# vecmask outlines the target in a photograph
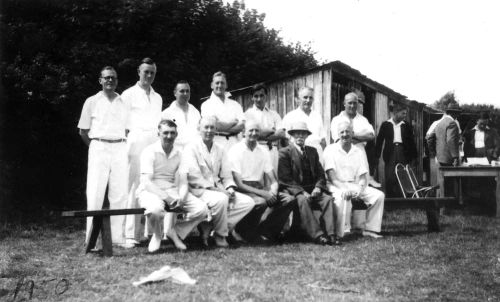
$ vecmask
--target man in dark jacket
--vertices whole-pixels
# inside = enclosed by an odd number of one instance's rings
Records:
[[[280,196],[287,198],[295,198],[297,202],[300,215],[301,229],[305,231],[308,237],[316,243],[323,245],[340,245],[340,239],[334,234],[335,228],[334,223],[342,220],[337,216],[343,214],[335,211],[333,197],[327,195],[325,173],[323,168],[319,161],[319,157],[316,149],[305,145],[306,138],[311,134],[305,122],[298,122],[292,123],[288,131],[291,137],[291,141],[290,145],[279,150],[278,172]],[[340,230],[339,226],[335,229]]]
[[[376,140],[376,159],[380,158],[381,152],[385,163],[385,179],[386,195],[389,197],[396,197],[401,196],[401,192],[397,189],[398,186],[394,168],[399,163],[406,165],[417,158],[417,151],[414,138],[413,131],[411,124],[405,121],[407,114],[407,107],[402,104],[395,104],[393,111],[393,117],[381,124]],[[382,152],[383,145],[383,154]]]
[[[475,127],[469,130],[464,132],[463,136],[464,140],[464,157],[487,157],[488,161],[496,160],[500,154],[500,138],[496,130],[489,127],[488,123],[489,117],[487,112],[483,112],[478,119]]]

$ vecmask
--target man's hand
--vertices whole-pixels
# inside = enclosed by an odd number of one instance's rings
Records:
[[[174,210],[180,208],[182,205],[182,203],[180,199],[178,198],[173,198],[169,196],[167,196],[167,198],[163,200],[165,204],[165,208],[170,210]]]
[[[274,194],[270,193],[271,197],[272,198],[266,199],[266,204],[269,206],[267,207],[272,207],[278,204],[279,202],[278,196]]]
[[[322,190],[320,188],[316,187],[315,187],[311,193],[311,197],[314,198],[316,198],[320,196],[322,192]]]
[[[279,194],[279,198],[282,204],[287,204],[294,201],[295,199],[295,197],[294,196],[287,193],[281,192]]]
[[[454,166],[452,167],[456,167],[459,166],[459,162],[458,158],[454,158],[453,161],[452,165]]]

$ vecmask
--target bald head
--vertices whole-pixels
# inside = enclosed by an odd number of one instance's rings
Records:
[[[206,144],[211,144],[213,141],[215,135],[216,129],[216,118],[211,116],[209,117],[202,117],[199,122],[198,127],[199,132],[202,139]]]
[[[299,90],[298,94],[298,98],[299,106],[304,112],[308,114],[310,113],[312,109],[312,105],[314,101],[314,91],[312,88],[308,87],[304,87]]]
[[[260,125],[257,121],[253,120],[247,120],[245,123],[245,139],[250,143],[256,143],[259,137],[261,129]]]
[[[352,143],[353,130],[353,126],[351,122],[349,121],[341,121],[338,126],[338,136],[340,139],[341,144],[348,144]]]

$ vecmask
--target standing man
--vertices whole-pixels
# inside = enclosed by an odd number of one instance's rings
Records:
[[[245,123],[245,139],[233,146],[229,152],[228,157],[231,167],[233,177],[238,191],[253,198],[255,205],[254,210],[249,214],[243,218],[237,227],[237,232],[247,238],[252,239],[259,239],[264,242],[269,242],[278,238],[284,225],[288,218],[294,206],[293,197],[281,198],[278,195],[278,183],[270,159],[268,149],[257,143],[260,136],[260,126],[258,122],[250,120]],[[267,178],[270,187],[264,187],[264,178]]]
[[[385,181],[386,195],[390,197],[398,197],[402,195],[399,190],[394,168],[399,163],[405,165],[413,161],[417,158],[417,151],[414,138],[412,126],[405,121],[407,114],[407,107],[402,104],[396,104],[393,109],[393,117],[387,121],[385,121],[381,124],[376,141],[376,159],[379,159],[382,152],[383,145],[383,158],[385,165]]]
[[[155,252],[159,250],[162,238],[161,227],[165,213],[165,207],[172,209],[181,209],[186,213],[185,219],[178,221],[174,228],[170,228],[164,232],[179,250],[187,249],[182,241],[194,227],[207,217],[208,212],[205,203],[188,192],[187,171],[181,164],[182,156],[182,151],[173,144],[177,135],[176,124],[170,120],[161,120],[158,126],[159,140],[145,148],[141,155],[141,180],[137,192],[139,204],[145,208],[145,214],[148,218],[148,222],[153,234],[148,247],[148,252]],[[178,186],[175,182],[176,174],[179,174]]]
[[[293,198],[297,203],[300,214],[301,228],[307,233],[308,237],[317,244],[324,245],[340,245],[341,229],[338,224],[336,228],[333,223],[341,221],[341,212],[336,212],[334,208],[334,199],[327,194],[325,175],[323,168],[319,161],[318,154],[315,148],[305,145],[305,141],[311,133],[306,123],[301,121],[297,121],[290,125],[288,132],[291,137],[291,143],[286,147],[279,150],[279,166],[278,173],[281,193],[284,198]],[[335,236],[335,228],[337,232]]]
[[[298,92],[298,108],[286,114],[283,120],[283,126],[287,131],[291,129],[291,125],[298,121],[306,123],[310,133],[305,142],[306,145],[316,148],[319,156],[320,162],[322,162],[322,158],[323,150],[326,145],[326,132],[323,126],[323,120],[319,112],[311,110],[314,100],[314,90],[309,87],[303,87]]]
[[[215,237],[215,241],[218,246],[225,246],[225,238],[230,232],[236,240],[241,238],[233,232],[236,225],[241,219],[251,211],[255,204],[252,198],[248,196],[235,191],[236,187],[232,177],[230,166],[226,156],[226,151],[219,145],[213,142],[216,131],[216,119],[213,117],[205,117],[200,120],[199,127],[200,138],[189,144],[184,148],[183,159],[188,168],[188,180],[191,193],[202,200],[207,203],[214,216],[210,223],[202,222],[201,229],[202,246],[208,247],[208,239],[211,227],[214,229]],[[214,207],[214,203],[219,203],[224,204],[225,209],[219,219],[217,219],[217,214]]]
[[[440,166],[459,166],[459,129],[455,119],[459,116],[461,111],[457,103],[450,103],[447,108],[443,117],[436,125],[435,127],[427,137],[427,141],[431,158],[435,156]]]
[[[373,127],[363,115],[357,112],[359,100],[357,93],[351,92],[344,96],[344,108],[346,108],[331,120],[331,136],[334,142],[337,142],[340,138],[338,135],[338,126],[342,121],[347,121],[352,123],[354,133],[352,139],[352,143],[362,149],[366,156],[365,146],[369,141],[373,141],[375,138],[375,132]],[[381,185],[374,181],[368,174],[368,184],[374,187],[380,187]],[[368,165],[367,168],[369,170]]]
[[[226,75],[218,70],[213,76],[211,84],[212,91],[211,95],[201,106],[201,116],[205,117],[214,116],[217,121],[215,142],[227,150],[239,141],[238,136],[243,129],[245,118],[241,105],[235,101],[226,96],[227,82]]]
[[[253,106],[246,111],[245,114],[246,120],[252,120],[257,121],[260,125],[261,129],[258,143],[269,148],[272,163],[274,171],[277,171],[278,165],[278,149],[277,147],[280,139],[285,138],[285,129],[282,127],[281,118],[277,112],[269,109],[266,105],[267,93],[267,88],[262,84],[258,84],[253,86],[251,90]]]
[[[176,146],[183,148],[189,143],[198,140],[199,135],[197,127],[201,117],[199,111],[194,106],[189,103],[190,97],[190,86],[188,82],[182,80],[177,83],[174,92],[175,100],[162,113],[162,119],[169,119],[173,121],[177,124],[178,136],[175,141]]]
[[[162,98],[151,86],[155,78],[157,68],[155,62],[149,58],[145,58],[141,62],[138,68],[139,81],[133,86],[129,88],[122,93],[122,97],[129,108],[130,112],[127,126],[130,131],[127,142],[128,146],[129,167],[128,178],[129,176],[127,208],[137,208],[138,204],[135,193],[140,179],[140,155],[144,148],[149,145],[158,140],[158,135],[157,126],[161,118]],[[125,235],[128,245],[132,246],[139,243],[139,241],[143,236],[143,229],[141,226],[140,215],[126,215]]]
[[[474,127],[471,129],[464,132],[464,153],[465,157],[486,157],[489,162],[496,160],[500,154],[500,138],[496,130],[489,127],[488,123],[489,121],[489,116],[487,112],[482,112]]]
[[[128,110],[120,95],[115,92],[118,83],[117,74],[114,68],[106,65],[101,71],[99,81],[103,90],[88,98],[84,104],[78,126],[80,135],[85,143],[89,147],[88,156],[87,186],[86,190],[87,200],[87,210],[98,210],[102,209],[106,188],[108,184],[108,198],[111,209],[125,207],[127,202],[127,161],[126,128]],[[111,216],[112,243],[125,247],[124,226],[124,216]],[[86,242],[89,240],[92,217],[88,217],[87,221]]]
[[[361,199],[367,206],[366,215],[362,221],[354,221],[354,225],[359,225],[362,231],[362,235],[374,238],[381,238],[382,236],[378,234],[381,230],[384,202],[384,193],[374,188],[367,186],[367,176],[369,172],[366,156],[362,149],[352,144],[352,139],[354,131],[351,123],[347,121],[342,121],[337,125],[339,141],[326,147],[325,150],[325,167],[329,179],[332,184],[330,190],[333,194],[338,209],[342,209],[341,212],[346,212],[340,215],[342,221],[338,224],[342,229],[345,224],[344,219],[350,219],[352,206],[352,199],[357,198]],[[343,234],[343,230],[339,232]]]

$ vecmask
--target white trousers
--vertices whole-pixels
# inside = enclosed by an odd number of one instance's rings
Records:
[[[330,185],[330,190],[335,199],[335,204],[336,210],[345,214],[339,215],[343,221],[336,224],[343,229],[337,233],[342,234],[346,228],[350,229],[351,225],[351,213],[352,215],[352,223],[353,227],[374,232],[379,232],[381,231],[385,194],[381,191],[368,186],[360,196],[360,199],[364,201],[368,208],[367,210],[360,210],[352,211],[352,204],[350,201],[346,200],[341,197],[342,191]]]
[[[138,208],[139,204],[136,195],[136,191],[140,181],[140,156],[143,149],[158,140],[158,134],[156,130],[145,131],[135,130],[130,132],[127,139],[128,155],[128,193],[127,208]],[[139,240],[144,236],[144,229],[141,225],[141,215],[127,215],[125,219],[125,238]]]
[[[184,219],[176,221],[174,228],[178,236],[183,239],[190,233],[192,229],[205,219],[207,218],[208,210],[206,204],[201,200],[188,192],[187,198],[182,208],[186,213]],[[161,228],[165,214],[164,203],[157,195],[147,191],[143,191],[138,194],[138,198],[140,206],[145,208],[145,214],[148,218],[149,227],[155,235],[161,237]],[[177,188],[172,188],[166,191],[171,196],[175,197],[177,193]]]
[[[92,140],[89,146],[88,155],[88,162],[87,185],[86,191],[87,199],[87,210],[98,210],[102,209],[106,187],[108,185],[108,198],[110,205],[110,209],[125,208],[127,203],[127,147],[125,143],[109,143]],[[124,243],[124,215],[118,215],[110,217],[111,227],[112,242],[117,244]],[[87,218],[86,241],[90,239],[90,230],[92,217]]]

